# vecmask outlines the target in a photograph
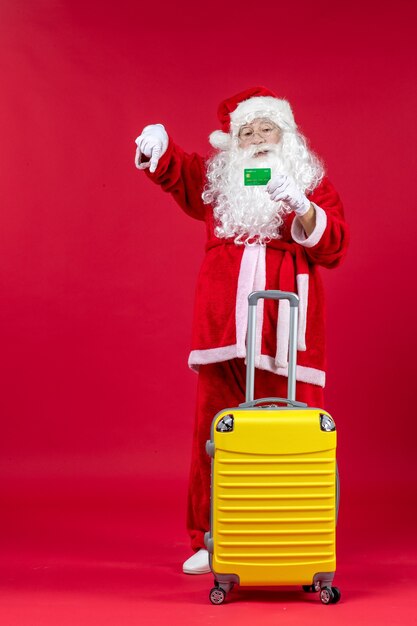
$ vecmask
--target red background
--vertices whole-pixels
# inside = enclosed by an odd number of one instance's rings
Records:
[[[71,557],[81,565],[68,579],[92,582],[82,568],[124,563],[129,568],[154,562],[171,564],[167,581],[158,569],[160,587],[179,585],[187,606],[189,585],[193,585],[195,603],[204,608],[209,582],[177,576],[179,562],[190,554],[183,525],[196,378],[187,368],[194,288],[204,246],[204,230],[134,168],[134,140],[145,124],[161,122],[185,149],[207,153],[209,133],[218,128],[216,112],[219,101],[251,85],[264,84],[292,103],[298,124],[327,164],[328,173],[343,199],[352,235],[348,258],[338,270],[322,271],[327,293],[329,365],[326,408],[335,416],[339,432],[339,460],[343,487],[339,535],[341,576],[359,560],[385,555],[375,579],[383,581],[394,565],[404,572],[408,566],[416,517],[415,282],[416,193],[415,189],[416,97],[414,37],[415,3],[301,1],[284,5],[268,0],[261,6],[213,1],[207,7],[188,1],[159,5],[132,1],[106,2],[5,0],[0,7],[1,77],[0,347],[1,477],[2,513],[0,523],[7,569],[4,610],[10,625],[57,619],[47,599],[37,604],[40,613],[25,612],[15,594],[44,589],[28,572],[52,567],[46,586],[56,589],[57,567]],[[106,623],[104,613],[94,621],[79,613],[77,623]]]

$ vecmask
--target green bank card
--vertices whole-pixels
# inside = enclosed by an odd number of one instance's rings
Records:
[[[271,178],[271,168],[255,168],[253,169],[244,169],[244,186],[266,185]]]

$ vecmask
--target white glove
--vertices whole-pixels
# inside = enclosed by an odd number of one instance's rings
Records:
[[[157,167],[159,159],[167,150],[169,139],[163,124],[155,124],[153,125],[149,125],[144,128],[140,136],[136,138],[135,142],[137,146],[135,158],[135,164],[138,169],[144,169],[149,168],[150,172],[154,173]],[[151,160],[141,163],[141,153]]]
[[[272,200],[277,201],[282,201],[289,206],[291,210],[295,212],[297,216],[302,216],[306,214],[310,207],[310,202],[303,192],[302,193],[296,185],[294,180],[289,176],[281,174],[278,174],[270,180],[266,188]]]

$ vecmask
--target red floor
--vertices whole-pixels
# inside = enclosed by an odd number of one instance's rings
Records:
[[[187,540],[183,528],[184,483],[167,484],[153,480],[137,484],[125,480],[116,491],[114,483],[108,492],[103,482],[67,486],[58,494],[45,486],[43,499],[36,489],[27,489],[26,497],[9,495],[5,499],[2,517],[2,574],[0,584],[0,624],[7,626],[83,626],[157,624],[251,624],[261,621],[263,626],[280,624],[395,625],[417,624],[417,542],[407,494],[399,495],[386,506],[387,494],[381,493],[360,500],[353,495],[346,494],[341,507],[338,534],[338,570],[335,582],[342,590],[342,599],[338,605],[322,606],[316,594],[304,594],[300,589],[234,589],[223,606],[212,606],[207,599],[212,580],[211,575],[194,577],[181,574],[180,564],[189,554]],[[166,502],[169,515],[163,509],[160,502]]]

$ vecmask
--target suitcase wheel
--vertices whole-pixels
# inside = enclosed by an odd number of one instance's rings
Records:
[[[212,604],[216,605],[220,605],[221,604],[225,601],[226,597],[226,592],[220,587],[213,587],[210,592],[209,597],[210,600]]]
[[[314,593],[318,591],[318,589],[316,589],[315,585],[303,585],[302,588],[304,592],[309,593]]]
[[[320,599],[323,604],[334,604],[338,602],[341,598],[341,594],[340,590],[336,587],[323,587],[320,592]]]
[[[332,587],[332,591],[334,596],[333,601],[333,603],[336,603],[340,601],[341,595],[340,589],[337,587]]]

